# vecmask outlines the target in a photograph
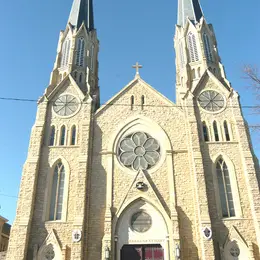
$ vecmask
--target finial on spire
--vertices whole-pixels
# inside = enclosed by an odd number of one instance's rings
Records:
[[[187,19],[188,18],[195,23],[199,22],[201,18],[203,15],[202,9],[200,5],[199,0],[178,0],[178,25],[183,27],[186,25]]]
[[[93,0],[74,0],[68,22],[69,23],[78,29],[82,24],[83,23],[85,24],[86,28],[90,31],[94,29],[94,19],[93,4]]]
[[[143,67],[141,64],[140,66],[138,62],[136,62],[136,64],[132,66],[132,67],[136,69],[136,73],[135,77],[140,77],[139,70],[140,68],[144,68]]]

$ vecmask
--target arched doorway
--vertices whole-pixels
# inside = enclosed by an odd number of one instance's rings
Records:
[[[153,260],[169,260],[169,248],[168,229],[164,217],[154,206],[142,199],[140,199],[130,204],[119,217],[117,224],[115,235],[117,238],[117,242],[115,245],[116,260],[144,260],[148,259]]]

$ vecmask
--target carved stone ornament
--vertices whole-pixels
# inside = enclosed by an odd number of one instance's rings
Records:
[[[73,230],[72,235],[72,241],[76,243],[80,242],[82,237],[82,232],[79,230]]]
[[[206,227],[202,229],[203,237],[204,235],[205,239],[210,240],[212,237],[212,232],[211,228]]]

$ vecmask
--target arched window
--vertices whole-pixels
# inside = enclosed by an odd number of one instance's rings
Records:
[[[142,95],[141,100],[141,109],[143,110],[144,109],[145,99],[144,95]]]
[[[203,134],[205,143],[206,142],[210,141],[209,140],[208,128],[205,122],[202,123],[203,129]]]
[[[74,74],[74,78],[77,82],[77,71],[75,71]]]
[[[213,59],[210,43],[209,38],[207,34],[205,33],[204,32],[203,37],[204,45],[205,55],[207,59],[207,61],[208,61],[212,62],[213,60]]]
[[[180,64],[182,68],[183,68],[185,64],[184,56],[183,45],[181,41],[179,46],[180,54]]]
[[[71,130],[71,145],[75,145],[76,143],[76,126],[74,125]]]
[[[134,104],[134,96],[132,94],[131,99],[131,110],[133,110]]]
[[[63,44],[62,51],[61,67],[63,67],[67,66],[69,61],[70,47],[70,40],[68,39],[66,39]]]
[[[90,52],[90,57],[91,59],[90,64],[90,68],[93,72],[94,68],[94,48],[95,48],[94,44],[92,44]]]
[[[219,137],[217,124],[215,120],[213,123],[213,127],[214,133],[215,141],[219,141]]]
[[[190,57],[190,61],[193,62],[198,61],[199,59],[198,51],[197,47],[196,38],[195,36],[191,31],[188,36],[188,42]]]
[[[79,83],[82,83],[82,73],[80,73],[79,79]]]
[[[51,129],[50,139],[49,142],[49,146],[53,146],[55,141],[55,126],[52,126]]]
[[[60,139],[60,145],[63,146],[65,145],[66,129],[65,126],[62,126],[61,130]]]
[[[53,177],[51,194],[50,209],[49,220],[61,220],[62,216],[63,200],[64,194],[65,174],[65,169],[62,163],[58,163],[55,168],[54,171]]]
[[[196,79],[196,74],[195,69],[192,69],[192,79]]]
[[[201,76],[201,71],[200,66],[197,71],[198,75],[198,78],[202,77]]]
[[[227,121],[224,121],[224,131],[225,133],[226,141],[230,141],[230,137],[229,132]]]
[[[231,217],[235,216],[235,211],[233,198],[231,185],[229,173],[228,168],[224,160],[221,157],[217,163],[216,168],[216,172],[217,174],[219,191],[221,206],[222,213],[222,217]]]
[[[77,66],[83,67],[84,65],[84,61],[85,47],[85,43],[84,38],[80,38],[78,39],[77,48],[76,63]]]

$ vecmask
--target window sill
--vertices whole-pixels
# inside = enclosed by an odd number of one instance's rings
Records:
[[[59,146],[47,146],[50,148],[78,148],[81,146],[77,145],[65,145],[67,146],[63,145],[65,146],[57,145]]]
[[[204,143],[208,144],[238,144],[238,142],[236,141],[208,141]]]
[[[62,220],[57,220],[55,221],[45,221],[45,224],[61,224],[68,223],[66,221]]]
[[[253,220],[249,218],[237,217],[231,217],[229,218],[220,218],[219,220],[224,222],[231,221],[246,220]]]

